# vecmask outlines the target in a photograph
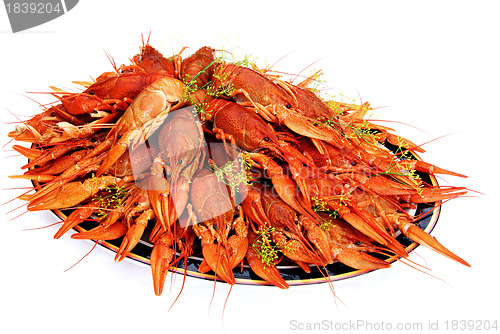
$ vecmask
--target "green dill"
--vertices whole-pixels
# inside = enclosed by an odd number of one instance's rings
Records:
[[[217,178],[219,182],[223,182],[228,185],[231,191],[231,195],[235,196],[236,192],[240,186],[250,184],[250,182],[247,171],[249,170],[251,166],[246,157],[242,153],[235,160],[229,161],[221,167],[218,167],[212,163],[211,167]]]
[[[244,53],[242,49],[234,51],[236,52],[225,50],[224,51],[219,58],[219,60],[239,66],[249,68],[256,70],[260,72],[267,72],[267,70],[259,70],[259,68],[270,68],[270,66],[266,61],[262,62],[258,57]],[[257,66],[258,62],[263,63],[263,66]],[[245,54],[241,57],[241,52]]]
[[[271,242],[271,234],[276,231],[274,227],[268,227],[266,228],[261,228],[256,232],[258,235],[254,242],[250,245],[255,251],[260,258],[263,264],[267,266],[275,265],[279,257],[278,254],[280,251],[279,247]]]
[[[207,102],[201,102],[196,104],[195,103],[195,108],[194,110],[197,115],[199,115],[201,121],[204,121],[210,118],[210,113],[206,111],[206,106],[207,108],[208,104]]]
[[[286,243],[279,245],[272,242],[271,237],[274,232],[276,232],[275,228],[271,226],[267,226],[265,227],[260,227],[258,231],[256,231],[257,235],[258,235],[250,246],[253,248],[265,266],[270,266],[276,264],[280,256],[279,254],[284,252],[288,252],[290,253],[298,250],[293,248]]]
[[[408,175],[409,179],[413,181],[414,185],[415,185],[414,188],[420,196],[421,194],[422,196],[423,188],[423,182],[420,177],[416,172],[416,170],[412,169],[413,170],[408,170]]]
[[[327,206],[328,202],[325,198],[319,197],[312,197],[312,209],[317,213],[322,213],[327,214],[330,218],[334,219],[341,218],[337,211],[333,210]],[[317,215],[321,220],[319,227],[328,232],[333,225],[330,221],[322,217],[322,215]],[[345,203],[343,198],[341,196],[340,201],[341,203]]]
[[[389,165],[386,170],[381,172],[374,175],[386,175],[392,177],[396,181],[407,185],[411,187],[416,190],[418,194],[421,194],[423,190],[424,184],[420,177],[414,169],[404,169],[398,164],[405,160],[413,160],[411,153],[406,149],[399,146],[394,152],[394,156],[399,158],[394,158]],[[401,178],[405,178],[406,180],[404,183]]]
[[[300,84],[305,84],[308,88],[310,90],[315,94],[319,94],[321,91],[320,87],[322,86],[326,86],[326,81],[324,77],[324,73],[320,70],[313,70],[313,74],[310,76]]]
[[[103,218],[107,216],[111,211],[121,207],[124,201],[128,194],[128,192],[123,186],[119,186],[116,182],[105,181],[108,183],[102,189],[102,191],[93,196],[91,200],[96,203],[100,209],[96,212],[97,216]],[[100,182],[99,177],[98,179],[93,172],[90,180],[94,180],[94,182]]]
[[[242,60],[237,61],[234,63],[235,65],[250,68],[255,68],[256,66],[256,60],[251,59],[251,58],[249,55],[245,54]]]
[[[339,122],[335,120],[337,115],[334,113],[333,113],[328,117],[330,118],[327,118],[323,116],[319,116],[317,119],[320,123],[335,128],[336,125],[339,125]]]
[[[324,218],[320,216],[321,222],[318,226],[325,231],[329,231],[334,226],[331,221],[327,220]]]
[[[324,212],[328,210],[327,205],[328,203],[324,198],[315,196],[313,197],[312,198],[312,207],[314,211],[319,212]]]
[[[223,96],[231,96],[234,89],[232,84],[230,82],[228,73],[219,74],[214,72],[212,82],[208,85],[206,89],[206,93],[213,98],[217,98]],[[214,81],[220,83],[216,86],[214,86]]]

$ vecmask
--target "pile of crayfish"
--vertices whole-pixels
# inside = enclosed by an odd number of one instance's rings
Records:
[[[150,258],[155,293],[161,295],[167,273],[195,253],[204,258],[198,269],[232,285],[236,283],[234,272],[244,265],[269,284],[288,289],[288,284],[279,271],[279,263],[291,263],[307,273],[312,267],[323,268],[337,261],[355,269],[372,270],[391,266],[380,254],[408,258],[408,250],[395,238],[400,234],[464,265],[468,264],[419,227],[411,211],[420,203],[441,203],[467,194],[465,187],[441,186],[424,181],[420,175],[446,174],[461,177],[465,176],[422,161],[415,155],[424,151],[421,147],[393,133],[393,129],[370,122],[366,118],[371,105],[330,101],[320,96],[312,86],[316,78],[312,75],[297,85],[272,72],[248,63],[224,60],[213,48],[203,47],[188,57],[181,56],[184,50],[170,57],[165,57],[147,43],[143,43],[140,52],[131,59],[131,63],[102,74],[92,82],[78,81],[85,89],[76,93],[53,87],[51,93],[57,100],[37,115],[17,126],[9,135],[13,140],[30,143],[30,147],[13,145],[14,149],[28,159],[24,174],[12,177],[33,180],[33,190],[18,197],[27,202],[27,211],[72,209],[55,236],[59,237],[83,222],[93,221],[93,228],[70,235],[75,239],[109,240],[123,238],[114,260],[120,261],[127,257],[142,238],[148,238],[153,246]]]

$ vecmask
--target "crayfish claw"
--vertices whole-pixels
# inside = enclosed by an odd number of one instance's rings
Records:
[[[138,217],[133,225],[128,228],[127,232],[115,257],[115,261],[118,262],[122,261],[125,257],[129,255],[132,250],[138,243],[142,236],[147,225],[148,221],[154,217],[154,211],[151,209],[145,211]]]
[[[299,218],[299,222],[306,228],[307,232],[306,236],[309,241],[315,246],[321,258],[325,260],[327,264],[331,264],[334,260],[331,251],[327,233],[312,220],[309,217],[301,215]]]
[[[225,248],[219,244],[208,243],[204,245],[203,244],[202,249],[203,257],[210,268],[215,272],[216,276],[220,278],[230,285],[235,285],[235,279],[228,257],[227,257]]]
[[[284,280],[279,271],[273,264],[267,264],[263,263],[261,258],[253,247],[248,247],[246,255],[246,258],[253,272],[258,276],[267,282],[272,284],[282,289],[288,289],[289,286],[287,282]],[[256,237],[252,232],[249,240],[253,243]]]
[[[125,235],[127,231],[127,227],[125,223],[121,221],[119,221],[106,228],[104,225],[100,225],[88,231],[76,233],[71,236],[72,239],[82,239],[103,240],[112,240],[117,239]]]
[[[58,239],[67,232],[89,217],[91,216],[98,204],[91,202],[78,208],[70,214],[59,229],[54,236],[54,239]]]
[[[366,270],[372,270],[386,268],[392,266],[387,262],[372,256],[366,253],[361,251],[344,248],[338,252],[336,252],[335,257],[336,260],[350,267],[355,269]]]
[[[470,265],[464,260],[449,250],[439,242],[438,242],[436,238],[430,235],[420,228],[409,222],[401,222],[399,227],[403,234],[412,240],[416,242],[421,245],[425,246],[453,260],[466,266],[470,267]]]
[[[228,238],[227,246],[229,254],[229,260],[231,269],[235,268],[245,257],[248,247],[248,238],[239,236],[238,235],[234,235]]]
[[[174,253],[172,246],[174,237],[171,232],[166,232],[161,236],[155,244],[152,251],[150,259],[154,288],[155,294],[159,296],[162,294],[163,289],[167,273],[173,259]]]
[[[54,189],[39,197],[31,197],[27,209],[30,211],[45,210],[62,209],[72,207],[78,204],[94,195],[103,188],[109,184],[115,182],[117,178],[110,176],[104,176],[99,178],[94,178],[88,179],[83,182],[77,181],[64,184],[59,187],[54,187]],[[38,195],[37,191],[34,195]]]

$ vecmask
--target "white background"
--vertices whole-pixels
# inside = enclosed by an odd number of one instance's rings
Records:
[[[427,266],[437,278],[425,275],[401,263],[395,263],[392,268],[334,283],[337,302],[327,284],[293,287],[286,291],[271,287],[235,286],[230,293],[223,318],[222,309],[229,290],[227,285],[210,282],[188,277],[182,295],[170,312],[169,308],[181,286],[181,277],[177,276],[169,294],[169,281],[161,298],[154,295],[149,268],[126,261],[117,265],[108,251],[98,248],[73,269],[63,272],[90,250],[93,244],[64,237],[59,240],[51,239],[59,226],[24,231],[58,222],[50,212],[29,213],[14,219],[24,208],[7,213],[23,203],[18,201],[3,205],[0,226],[0,298],[3,310],[0,314],[0,333],[14,326],[16,332],[89,333],[111,331],[121,332],[164,333],[183,331],[205,333],[252,333],[257,331],[298,332],[290,323],[369,321],[373,324],[421,323],[425,332],[429,322],[439,321],[439,330],[445,330],[445,320],[498,320],[499,292],[496,275],[498,263],[498,150],[500,54],[498,46],[499,21],[494,2],[319,1],[288,2],[256,1],[245,2],[189,1],[115,1],[82,0],[74,9],[58,19],[24,32],[11,34],[5,10],[0,9],[0,109],[2,124],[2,146],[8,142],[6,133],[12,129],[17,115],[27,117],[41,111],[32,99],[46,103],[52,99],[40,94],[23,95],[27,92],[47,92],[50,85],[74,89],[73,80],[86,80],[112,69],[104,51],[113,56],[117,64],[123,64],[139,50],[142,34],[151,34],[151,44],[169,56],[187,44],[192,52],[202,45],[244,51],[272,64],[285,56],[274,68],[295,74],[314,62],[310,69],[323,69],[333,95],[343,94],[381,108],[376,110],[376,118],[398,121],[417,127],[391,123],[399,133],[419,144],[447,135],[424,146],[428,152],[422,155],[425,160],[468,175],[468,179],[445,177],[440,183],[467,187],[482,193],[445,203],[433,235],[469,262],[473,267],[467,268],[420,247],[410,258]],[[2,204],[20,194],[21,190],[3,190],[30,184],[7,179],[7,175],[19,173],[24,159],[16,158],[8,145],[2,148]]]

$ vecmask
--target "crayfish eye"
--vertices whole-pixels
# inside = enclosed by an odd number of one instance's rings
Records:
[[[167,166],[170,166],[170,161],[166,161],[163,163]]]
[[[98,141],[98,138],[96,137],[92,137],[91,140],[92,143],[94,143]]]
[[[285,107],[288,109],[292,108],[291,107],[291,106],[288,102],[288,105],[287,103]]]
[[[361,245],[361,241],[356,241],[353,243],[357,246]]]
[[[298,225],[300,223],[298,222],[300,221],[296,220],[294,221],[295,225]]]
[[[353,160],[350,164],[353,166],[356,166],[358,164],[354,161]]]
[[[270,142],[270,138],[269,137],[265,137],[262,139],[266,142]]]
[[[286,226],[284,229],[285,231],[289,231],[289,227]]]
[[[183,162],[182,158],[181,160],[180,158],[178,161],[178,164],[182,164]]]
[[[140,204],[138,202],[134,202],[133,204],[134,206],[138,206]]]

